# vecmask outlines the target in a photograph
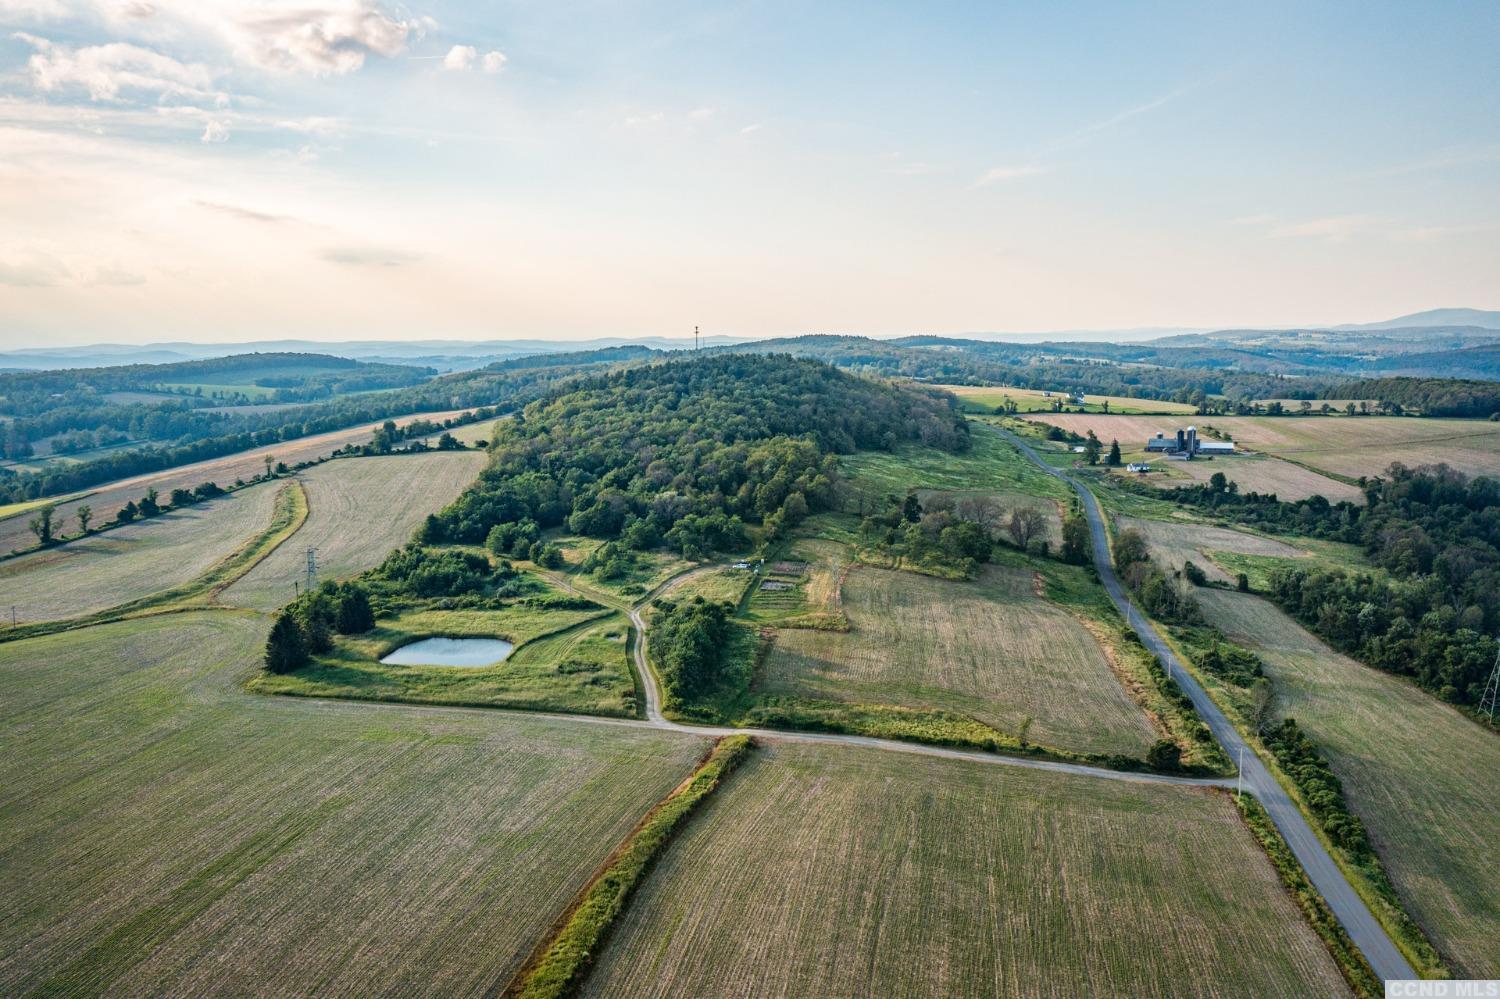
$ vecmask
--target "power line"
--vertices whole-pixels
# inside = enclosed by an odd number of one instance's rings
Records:
[[[1500,648],[1497,648],[1496,661],[1487,682],[1479,707],[1480,712],[1486,714],[1492,723],[1494,721],[1496,712],[1500,707]]]

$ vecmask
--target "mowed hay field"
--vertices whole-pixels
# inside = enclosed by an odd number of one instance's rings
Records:
[[[228,488],[237,479],[249,480],[265,473],[264,456],[269,455],[289,465],[324,457],[349,444],[361,444],[370,440],[378,424],[369,424],[338,431],[315,435],[192,464],[106,483],[74,499],[56,504],[58,517],[68,531],[76,531],[76,509],[84,503],[92,507],[95,525],[113,519],[126,502],[139,499],[149,488],[156,488],[164,502],[174,488],[192,488],[208,480]],[[27,526],[28,516],[17,516],[0,520],[0,552],[28,548],[36,542]],[[418,418],[439,421],[459,415],[462,409],[399,418],[394,421],[401,426]]]
[[[467,995],[498,992],[607,854],[651,806],[689,774],[708,743],[693,736],[522,716],[250,696],[237,686],[258,661],[268,621],[243,612],[205,611],[108,625],[0,645],[0,994],[19,995],[45,986],[60,994]]]
[[[319,579],[344,578],[377,565],[389,552],[409,541],[426,516],[448,504],[475,479],[488,457],[484,452],[438,452],[380,457],[337,459],[299,473],[310,503],[308,520],[297,533],[222,594],[221,602],[269,611],[294,599],[294,583],[305,580],[306,548],[315,547]]]
[[[757,749],[685,828],[635,896],[581,991],[587,996],[986,996],[1151,995],[1243,996],[1348,995],[1339,973],[1226,796],[1198,789],[1125,783],[844,747],[769,743]]]
[[[1334,474],[1352,477],[1381,475],[1393,461],[1410,466],[1445,463],[1470,475],[1500,475],[1500,423],[1469,420],[1387,417],[1317,417],[1299,418],[1213,417],[1207,421],[1250,446]]]
[[[277,494],[286,484],[276,481],[233,492],[228,495],[22,557],[0,562],[0,614],[8,623],[12,606],[18,622],[47,621],[74,617],[122,604],[190,581],[267,529],[272,521]]]
[[[1291,716],[1326,751],[1351,806],[1367,826],[1377,850],[1407,908],[1444,955],[1468,977],[1500,978],[1500,895],[1495,850],[1500,841],[1500,739],[1408,682],[1365,666],[1328,648],[1265,600],[1249,595],[1200,589],[1199,598],[1208,616],[1234,640],[1256,650],[1264,659],[1275,688],[1277,716]]]
[[[1213,561],[1209,553],[1216,551],[1285,558],[1306,558],[1306,552],[1282,541],[1242,532],[1188,521],[1176,522],[1119,517],[1117,523],[1120,529],[1136,530],[1145,538],[1153,556],[1158,562],[1173,569],[1180,569],[1185,561],[1193,561],[1212,580],[1231,583],[1233,578]]]
[[[1050,411],[1055,399],[1065,399],[1057,392],[1048,397],[1043,390],[986,386],[940,385],[936,386],[957,395],[966,411],[992,413],[1008,399],[1015,403],[1018,412],[1023,413]],[[1108,403],[1110,412],[1135,413],[1192,414],[1196,408],[1189,404],[1119,396],[1085,394],[1085,409],[1090,412],[1103,411],[1103,403]],[[1075,404],[1064,402],[1070,408],[1077,408]]]
[[[781,629],[764,663],[763,692],[861,703],[944,709],[972,717],[1014,736],[1024,734],[1032,743],[1081,752],[1117,752],[1140,756],[1156,737],[1150,723],[1119,682],[1094,636],[1067,611],[1035,595],[1032,575],[1022,570],[990,566],[977,582],[955,582],[913,573],[860,567],[847,574],[841,603],[850,623],[849,632]]]
[[[1120,470],[1114,473],[1166,488],[1207,481],[1216,473],[1222,473],[1244,492],[1275,493],[1280,499],[1292,501],[1319,494],[1333,501],[1363,502],[1363,494],[1357,487],[1287,461],[1263,455],[1240,455],[1189,462],[1169,461],[1162,455],[1145,453],[1145,442],[1158,432],[1172,436],[1179,427],[1211,425],[1233,436],[1237,444],[1258,451],[1263,448],[1234,434],[1226,418],[1186,416],[1176,417],[1075,414],[1041,414],[1027,417],[1034,422],[1052,425],[1085,436],[1091,429],[1107,448],[1111,440],[1119,440],[1124,463],[1147,459],[1157,470],[1146,477]]]

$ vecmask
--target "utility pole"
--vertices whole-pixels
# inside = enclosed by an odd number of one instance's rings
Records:
[[[309,546],[306,550],[306,581],[305,590],[310,593],[314,588],[316,573],[316,555],[317,549]]]
[[[700,333],[699,326],[695,325],[694,336],[695,345],[694,348],[696,354],[701,348]]]
[[[1245,747],[1243,743],[1239,746],[1237,797],[1242,799],[1243,795],[1243,784],[1244,772],[1243,765],[1244,751]]]

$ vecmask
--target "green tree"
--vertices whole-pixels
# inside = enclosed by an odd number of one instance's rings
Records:
[[[53,544],[54,540],[54,523],[55,507],[51,504],[46,504],[37,511],[37,515],[31,519],[28,525],[33,534],[37,537],[40,545],[45,546]]]
[[[1102,447],[1100,440],[1096,436],[1092,430],[1089,430],[1084,446],[1084,455],[1086,463],[1090,465],[1097,465]]]
[[[158,501],[159,492],[154,488],[149,488],[139,503],[139,512],[142,517],[154,517],[162,511]]]
[[[368,631],[375,626],[375,619],[366,588],[356,583],[347,583],[339,589],[336,605],[334,628],[341,634],[360,634]]]
[[[88,534],[90,521],[92,520],[93,512],[90,505],[84,504],[77,509],[76,514],[80,529],[81,534]]]
[[[308,645],[299,622],[293,614],[284,611],[277,616],[267,640],[265,655],[265,666],[268,671],[279,674],[289,673],[305,665],[308,660]]]
[[[1106,460],[1108,466],[1116,467],[1120,465],[1122,460],[1121,451],[1117,440],[1112,440]]]
[[[1149,766],[1156,770],[1163,771],[1175,771],[1180,769],[1181,750],[1175,742],[1165,739],[1160,739],[1153,743],[1147,752],[1146,761]]]
[[[127,524],[137,519],[139,515],[137,506],[134,501],[129,501],[118,511],[116,519],[120,524]]]
[[[1061,557],[1066,562],[1077,565],[1087,564],[1090,553],[1090,531],[1086,518],[1080,514],[1075,513],[1065,519],[1062,528],[1062,542]]]

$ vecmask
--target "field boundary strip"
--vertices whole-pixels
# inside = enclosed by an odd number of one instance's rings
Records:
[[[502,994],[503,999],[556,999],[573,993],[586,974],[615,923],[663,850],[671,843],[695,810],[749,754],[754,744],[747,735],[722,737],[691,775],[646,814],[626,838],[614,850],[543,939]]]
[[[0,643],[67,631],[131,618],[205,609],[233,609],[216,602],[218,595],[247,573],[301,529],[310,514],[307,493],[300,482],[289,480],[278,494],[272,520],[266,528],[197,577],[177,586],[83,616],[23,625],[0,631]]]

